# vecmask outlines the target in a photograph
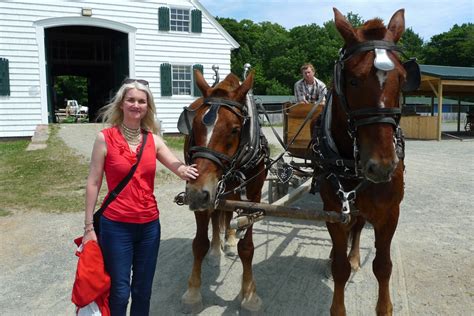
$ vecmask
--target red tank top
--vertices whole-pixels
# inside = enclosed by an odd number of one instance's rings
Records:
[[[156,199],[154,195],[154,183],[156,167],[156,153],[154,139],[152,134],[148,131],[148,138],[141,159],[133,176],[125,187],[116,198],[106,209],[103,214],[107,218],[111,220],[130,223],[146,223],[158,219],[159,215]],[[128,173],[137,160],[136,156],[140,149],[141,143],[137,148],[136,153],[132,153],[127,142],[117,126],[101,130],[105,137],[107,151],[104,168],[109,194]]]

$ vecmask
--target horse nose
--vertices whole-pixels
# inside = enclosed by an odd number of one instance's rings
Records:
[[[391,177],[398,163],[398,159],[391,160],[386,162],[381,162],[374,159],[370,159],[366,164],[365,173],[366,178],[374,183],[387,182],[391,180]]]
[[[196,210],[205,209],[209,208],[210,202],[210,192],[206,190],[189,190],[186,195],[187,195],[188,205],[189,203],[189,208],[192,210]]]

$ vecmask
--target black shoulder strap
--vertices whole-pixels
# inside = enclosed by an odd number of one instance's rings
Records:
[[[146,144],[148,133],[146,130],[143,134],[143,138],[142,145],[138,154],[136,163],[133,165],[131,169],[127,175],[110,193],[105,201],[102,205],[100,209],[93,215],[95,216],[101,216],[101,215],[107,207],[118,195],[128,183],[133,176],[136,170],[141,158],[144,148]]]

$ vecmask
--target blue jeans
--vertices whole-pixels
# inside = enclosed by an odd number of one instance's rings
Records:
[[[156,220],[149,223],[141,224],[126,223],[113,221],[101,216],[100,244],[104,259],[105,267],[111,278],[111,287],[109,301],[110,310],[112,316],[117,316],[126,315],[127,306],[131,292],[132,299],[130,315],[135,315],[140,316],[149,314],[150,301],[153,279],[155,271],[160,242],[160,236],[161,232],[160,221]],[[130,272],[133,271],[132,277]]]

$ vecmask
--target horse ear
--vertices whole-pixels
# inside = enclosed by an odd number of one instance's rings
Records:
[[[400,38],[402,35],[405,29],[404,9],[401,9],[396,12],[395,12],[390,21],[388,27],[388,29],[392,35],[392,39],[394,43],[397,43]]]
[[[334,8],[333,9],[335,17],[335,24],[337,29],[343,38],[346,44],[348,43],[352,43],[357,41],[357,36],[355,31],[353,27],[350,23],[342,14],[338,9]]]
[[[194,72],[194,77],[196,81],[196,84],[199,89],[202,93],[203,97],[208,97],[209,93],[209,89],[211,89],[211,88],[207,83],[203,76],[203,74],[197,69],[195,69]]]
[[[239,88],[238,88],[234,91],[235,93],[235,99],[240,101],[244,99],[248,91],[252,88],[253,84],[254,76],[254,71],[252,70],[247,76],[246,78]]]

